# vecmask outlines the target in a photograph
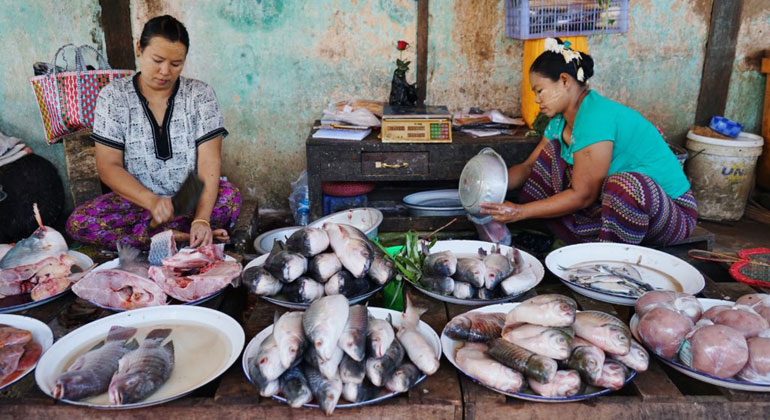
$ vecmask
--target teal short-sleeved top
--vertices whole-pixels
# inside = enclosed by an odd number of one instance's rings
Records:
[[[565,126],[565,120],[561,114],[554,116],[550,121],[544,133],[545,137],[550,140],[558,139],[561,144],[561,156],[568,164],[573,165],[573,154],[581,149],[601,141],[613,141],[613,149],[608,175],[623,172],[637,172],[650,176],[672,198],[676,198],[690,190],[690,185],[679,162],[657,129],[638,112],[630,108],[606,98],[591,90],[583,100],[576,115],[570,145],[566,145],[562,137],[562,133]]]

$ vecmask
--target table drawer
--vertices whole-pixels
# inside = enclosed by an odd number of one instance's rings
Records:
[[[400,175],[428,175],[430,171],[429,168],[429,152],[393,152],[389,153],[375,152],[363,152],[361,156],[361,165],[363,175],[385,176]]]

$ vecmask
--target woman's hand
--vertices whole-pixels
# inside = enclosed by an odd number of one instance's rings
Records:
[[[507,201],[501,204],[495,203],[481,203],[481,213],[483,214],[492,215],[492,221],[504,223],[512,223],[526,218],[523,205],[517,204]]]
[[[173,218],[174,212],[173,205],[170,197],[163,197],[155,196],[149,209],[154,224],[159,225],[168,222]]]
[[[197,219],[191,224],[190,233],[190,247],[194,248],[200,246],[210,245],[213,240],[213,234],[209,224],[202,219]]]

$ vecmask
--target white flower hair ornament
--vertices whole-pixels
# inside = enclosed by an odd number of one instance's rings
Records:
[[[577,70],[576,76],[578,81],[585,83],[585,75],[581,65],[581,56],[580,52],[571,49],[571,44],[568,40],[561,44],[554,38],[547,38],[545,41],[545,50],[559,54],[563,56],[567,64],[571,63],[574,60],[576,60]]]

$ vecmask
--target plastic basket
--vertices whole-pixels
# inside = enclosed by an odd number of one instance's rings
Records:
[[[628,31],[628,0],[506,0],[506,37],[521,39],[587,35],[601,33],[623,33]]]

